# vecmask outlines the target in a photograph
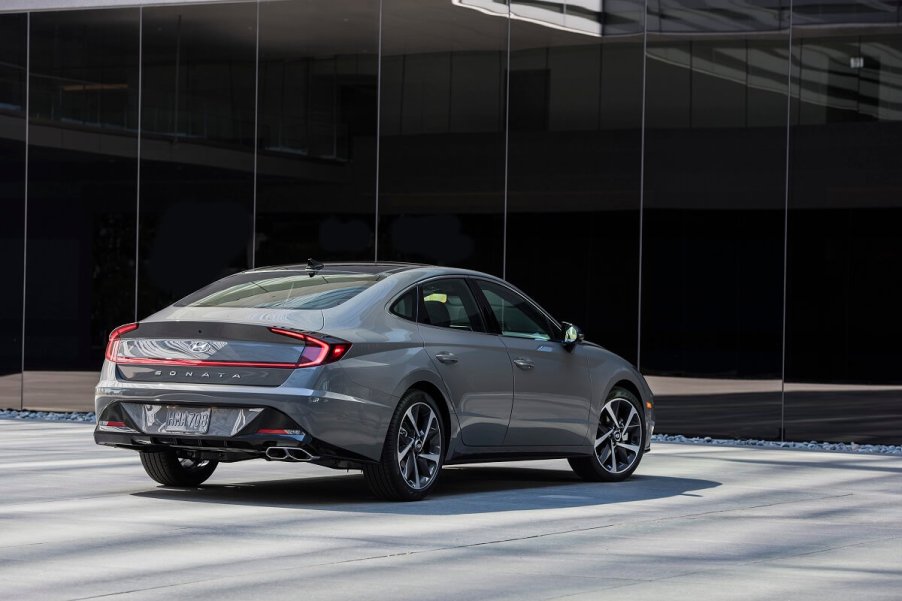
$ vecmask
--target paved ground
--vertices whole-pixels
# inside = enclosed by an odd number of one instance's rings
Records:
[[[311,466],[255,462],[222,466],[202,489],[162,489],[147,480],[134,454],[93,446],[90,425],[0,420],[0,598],[5,599],[306,599],[478,600],[511,599],[688,599],[901,599],[902,591],[902,457],[658,444],[632,481],[615,485],[580,483],[560,460],[448,469],[436,494],[422,503],[385,504],[368,497],[362,477]]]

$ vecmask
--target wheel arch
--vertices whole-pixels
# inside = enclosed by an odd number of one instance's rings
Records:
[[[406,391],[419,390],[428,394],[434,397],[439,408],[444,427],[444,439],[446,452],[450,448],[452,423],[451,416],[450,404],[444,393],[434,383],[424,380],[420,380],[410,385]]]
[[[643,404],[643,396],[638,386],[630,380],[621,378],[612,385],[606,396],[610,395],[610,392],[615,388],[622,388],[632,393],[639,400],[640,404]]]
[[[647,385],[643,386],[645,380],[636,381],[629,372],[626,373],[620,373],[611,378],[612,384],[605,393],[605,397],[602,400],[602,406],[613,390],[618,387],[626,390],[633,394],[639,402],[641,413],[643,417],[645,435],[644,447],[646,451],[650,448],[651,436],[653,433],[655,421],[654,412],[652,402],[652,394]]]

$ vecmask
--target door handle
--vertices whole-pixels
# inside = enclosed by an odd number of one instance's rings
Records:
[[[522,369],[527,370],[531,370],[535,365],[533,361],[523,358],[518,358],[513,360],[513,363]]]
[[[444,352],[435,353],[435,358],[439,361],[446,364],[453,364],[458,362],[458,358],[452,352]]]

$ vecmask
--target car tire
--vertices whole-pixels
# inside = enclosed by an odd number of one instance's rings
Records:
[[[442,417],[436,400],[424,390],[412,389],[404,395],[398,405],[390,423],[380,462],[366,465],[363,471],[367,484],[374,495],[385,500],[400,501],[413,501],[422,499],[433,489],[440,475],[446,447]]]
[[[600,412],[596,427],[594,453],[586,457],[576,457],[568,459],[571,467],[575,473],[585,480],[592,481],[618,482],[629,478],[638,466],[644,453],[646,436],[644,413],[641,402],[632,392],[623,388],[615,387],[608,396]]]
[[[200,485],[208,479],[217,467],[218,462],[209,460],[201,461],[178,457],[174,451],[166,451],[157,452],[140,452],[141,462],[147,474],[155,481],[166,486],[178,486],[187,487]]]

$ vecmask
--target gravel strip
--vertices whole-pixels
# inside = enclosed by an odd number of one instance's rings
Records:
[[[716,439],[709,437],[688,437],[681,435],[658,434],[652,436],[652,441],[658,443],[673,443],[739,447],[753,447],[791,449],[866,454],[873,454],[902,456],[902,446],[892,445],[878,445],[850,443],[821,442],[813,441],[809,442],[769,441],[750,439]]]
[[[890,445],[877,445],[850,443],[818,442],[785,442],[748,439],[717,439],[709,437],[688,437],[681,435],[658,434],[653,436],[652,441],[656,443],[672,443],[740,447],[754,447],[809,450],[835,452],[902,456],[902,446]],[[96,417],[93,412],[55,412],[6,409],[0,411],[0,419],[11,419],[67,422],[96,423]]]
[[[13,419],[28,420],[74,422],[95,423],[96,417],[94,412],[56,412],[6,409],[7,410],[0,410],[0,419]]]

